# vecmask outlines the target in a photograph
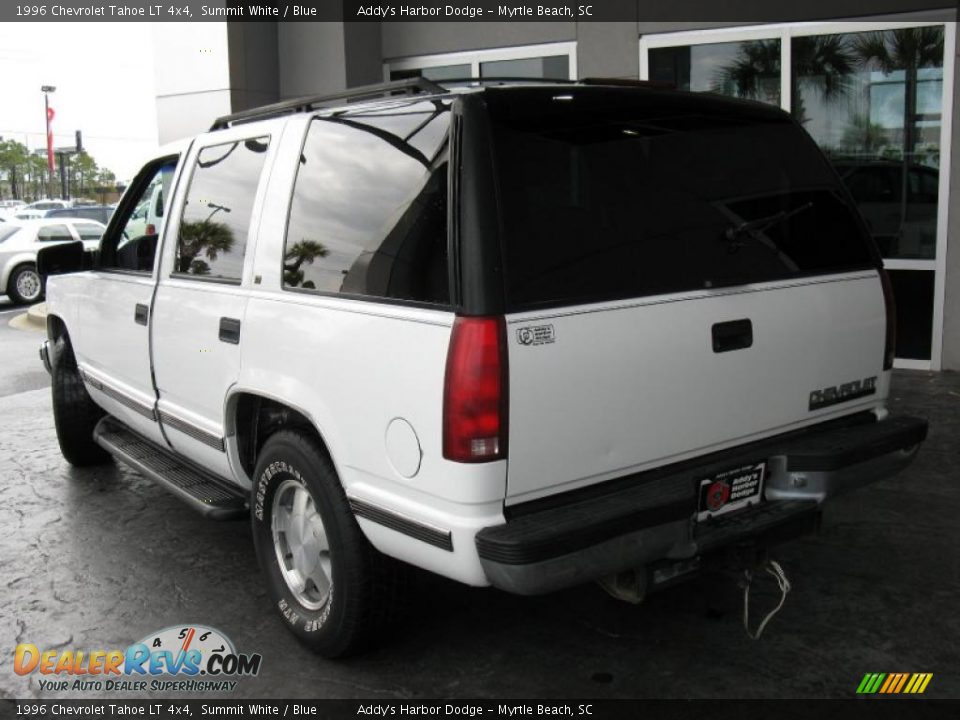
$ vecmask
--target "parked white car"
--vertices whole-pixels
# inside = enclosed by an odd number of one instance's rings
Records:
[[[70,208],[74,205],[71,200],[57,200],[47,199],[33,202],[23,207],[18,208],[15,212],[15,218],[19,220],[31,220],[44,218],[48,211]]]
[[[613,594],[631,599],[697,571],[714,553],[765,545],[815,531],[824,503],[907,467],[926,436],[926,420],[890,415],[886,408],[894,349],[891,287],[865,225],[824,155],[791,115],[762,104],[646,87],[575,84],[445,89],[423,79],[241,112],[218,120],[209,132],[166,148],[133,179],[94,258],[74,246],[42,252],[40,264],[49,277],[48,337],[40,353],[52,375],[53,412],[62,453],[75,466],[103,462],[112,454],[214,520],[248,515],[270,604],[300,641],[327,656],[342,656],[382,637],[407,563],[467,584],[531,595],[601,579]],[[149,232],[134,212],[169,177],[164,218]]]
[[[4,292],[14,303],[23,304],[38,302],[44,295],[42,282],[36,268],[37,253],[40,249],[57,243],[83,241],[85,247],[92,249],[96,248],[106,226],[96,221],[76,219],[17,221],[0,224],[0,292]]]

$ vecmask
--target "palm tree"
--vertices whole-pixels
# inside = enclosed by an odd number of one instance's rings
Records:
[[[780,63],[780,41],[776,39],[749,41],[740,43],[737,56],[731,64],[718,69],[713,78],[711,90],[717,93],[752,99],[765,99],[760,96],[760,80],[765,79],[774,79],[779,85]],[[779,90],[775,101],[779,104]]]
[[[905,157],[912,155],[916,146],[917,94],[919,69],[929,67],[941,67],[944,60],[944,35],[942,26],[908,28],[883,32],[869,32],[856,35],[854,39],[854,49],[863,64],[873,63],[886,75],[902,70],[905,74],[905,94],[903,150]]]
[[[286,250],[284,260],[284,284],[294,287],[315,288],[314,282],[310,281],[304,282],[304,271],[300,268],[304,263],[312,264],[315,259],[326,257],[330,251],[319,241],[307,239],[302,239]]]
[[[221,252],[230,252],[235,240],[232,230],[225,224],[208,220],[191,222],[185,221],[181,223],[179,238],[179,256],[177,260],[177,272],[204,275],[209,274],[210,270],[209,263],[198,257],[202,252],[208,260],[215,261]]]
[[[807,122],[801,90],[805,87],[813,87],[825,101],[833,101],[845,95],[849,87],[848,77],[854,72],[856,57],[846,46],[846,35],[824,35],[795,38],[792,42],[792,63],[793,67],[791,92],[794,116],[801,122]],[[779,87],[781,64],[781,44],[779,39],[765,39],[739,43],[737,57],[728,65],[719,69],[714,77],[712,90],[723,93],[751,99],[762,99],[760,81],[768,78]],[[780,95],[778,91],[774,102],[779,103]]]
[[[808,119],[804,102],[804,90],[817,92],[824,103],[832,103],[846,96],[850,89],[850,77],[856,69],[857,58],[853,51],[848,47],[847,36],[838,34],[802,37],[792,39],[791,110],[798,122],[806,123]]]

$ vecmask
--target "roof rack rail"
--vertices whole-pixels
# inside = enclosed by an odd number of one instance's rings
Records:
[[[210,131],[225,129],[237,124],[302,112],[308,112],[323,104],[335,101],[364,99],[390,95],[400,92],[407,94],[446,94],[448,89],[426,78],[418,77],[401,80],[356,87],[330,94],[302,97],[237,112],[217,118],[211,127]]]
[[[446,87],[455,85],[472,84],[480,85],[489,84],[499,84],[522,83],[569,85],[604,86],[631,87],[659,89],[676,89],[675,84],[658,81],[611,77],[589,77],[576,80],[529,77],[469,77],[437,80],[435,82]]]
[[[448,88],[455,85],[474,84],[478,85],[489,84],[526,83],[555,84],[570,85],[579,83],[577,80],[541,78],[533,77],[507,77],[469,77],[445,79],[439,79],[434,82]]]
[[[578,81],[582,84],[587,85],[600,85],[626,87],[639,87],[655,89],[678,89],[674,83],[654,80],[642,80],[626,78],[608,77],[589,77]]]

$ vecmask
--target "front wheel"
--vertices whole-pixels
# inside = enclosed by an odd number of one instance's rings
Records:
[[[403,572],[400,564],[376,551],[367,541],[354,518],[329,456],[311,436],[285,429],[272,435],[261,450],[254,476],[252,526],[257,557],[266,579],[271,600],[295,636],[308,647],[327,657],[341,657],[364,649],[388,627],[397,606],[400,581]]]
[[[19,266],[12,272],[8,283],[7,294],[15,304],[29,304],[37,302],[43,298],[43,284],[35,265],[31,264],[25,264]]]
[[[94,428],[105,413],[89,396],[79,372],[72,348],[67,340],[61,336],[54,344],[53,351],[51,377],[53,414],[58,441],[64,458],[72,465],[82,467],[105,463],[111,456],[93,440]]]

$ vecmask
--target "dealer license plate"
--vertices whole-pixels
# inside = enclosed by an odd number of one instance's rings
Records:
[[[721,471],[710,476],[698,479],[698,521],[737,510],[760,502],[762,498],[763,483],[765,478],[766,462],[756,462]]]

